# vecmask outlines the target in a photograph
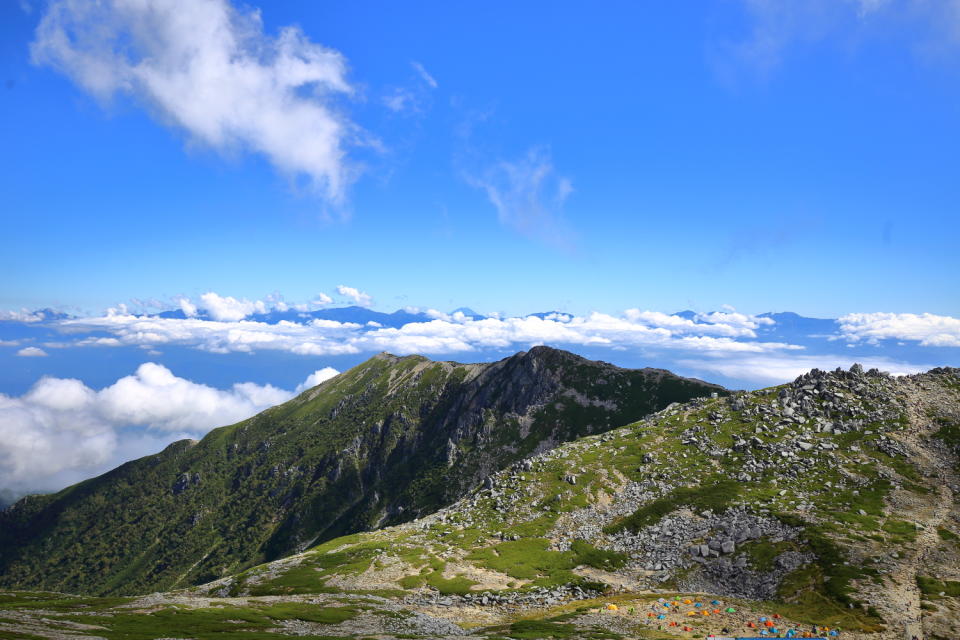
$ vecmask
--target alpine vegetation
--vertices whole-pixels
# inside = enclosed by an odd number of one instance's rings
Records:
[[[455,501],[491,474],[518,461],[583,436],[607,431],[679,401],[725,391],[718,386],[651,369],[627,370],[546,347],[537,347],[493,364],[462,364],[382,354],[248,420],[212,431],[200,441],[184,440],[170,445],[161,453],[136,460],[52,495],[26,497],[0,515],[0,586],[104,595],[140,593],[187,586],[228,575],[339,536],[423,517]]]
[[[460,425],[416,469],[445,469],[443,490],[413,492],[407,486],[427,487],[431,473],[375,486],[378,500],[364,499],[365,510],[327,513],[365,513],[357,533],[327,540],[281,558],[178,590],[136,598],[98,599],[15,593],[7,596],[1,617],[40,631],[52,624],[95,624],[110,638],[146,628],[184,635],[196,620],[208,620],[209,638],[228,632],[391,638],[662,638],[757,634],[796,637],[900,638],[905,633],[937,638],[955,637],[960,613],[960,370],[941,368],[913,376],[893,377],[876,370],[809,371],[791,383],[753,392],[728,392],[661,372],[625,371],[549,349],[535,349],[493,365],[459,365],[383,355],[250,422],[210,434],[220,460],[229,460],[237,432],[270,422],[277,430],[269,447],[254,447],[256,458],[242,461],[241,470],[262,459],[268,471],[255,479],[268,497],[267,478],[282,475],[269,451],[299,452],[284,440],[296,434],[294,417],[360,412],[356,396],[383,402],[382,388],[400,397],[453,375],[462,386],[489,375],[492,386],[479,385],[443,410],[446,425]],[[48,527],[30,550],[35,558],[68,535],[56,531],[56,504],[75,492],[95,499],[94,487],[76,486],[45,503],[31,497],[4,512],[5,533],[24,523]],[[629,394],[636,384],[662,396],[690,392],[692,399],[672,401],[655,412],[612,428],[595,426],[633,405]],[[194,472],[168,472],[165,505],[203,489],[211,472],[194,457]],[[492,410],[509,437],[495,441],[499,456],[476,453],[463,441],[476,442]],[[19,576],[43,575],[44,568],[26,570],[28,554],[20,550],[3,574],[11,588]],[[183,443],[152,462],[155,467],[211,445]],[[114,580],[97,591],[131,594],[138,586]],[[412,520],[391,514],[390,506],[406,498]],[[366,446],[364,436],[341,440],[357,452]],[[371,413],[353,413],[355,423],[371,427]],[[534,396],[551,400],[524,414]],[[298,506],[296,523],[307,522],[308,507]],[[288,540],[294,540],[284,522],[274,520]]]

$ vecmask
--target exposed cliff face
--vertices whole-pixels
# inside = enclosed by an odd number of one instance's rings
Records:
[[[201,441],[178,441],[159,454],[130,462],[104,475],[52,495],[27,497],[0,515],[0,584],[9,587],[106,594],[143,592],[194,584],[290,553],[335,536],[406,521],[452,503],[492,473],[566,441],[618,427],[673,403],[725,390],[658,370],[626,370],[542,346],[495,363],[467,365],[383,354],[291,400],[240,423],[213,431]]]

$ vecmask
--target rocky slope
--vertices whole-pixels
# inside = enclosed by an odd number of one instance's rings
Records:
[[[516,463],[449,508],[407,524],[327,542],[315,549],[226,578],[177,596],[247,601],[271,597],[306,598],[323,593],[378,594],[411,610],[497,635],[522,618],[567,625],[570,636],[504,634],[513,637],[604,637],[599,632],[645,637],[695,637],[727,627],[740,634],[765,614],[783,628],[841,627],[845,638],[960,637],[960,481],[957,474],[960,445],[960,369],[937,369],[922,375],[897,378],[855,367],[851,371],[811,372],[786,386],[672,406],[654,416],[604,434],[587,437]],[[687,631],[646,615],[675,593],[704,603],[716,598],[725,608],[713,617],[679,617]],[[595,608],[610,602],[620,604],[617,613]],[[691,615],[682,607],[670,615]]]
[[[200,442],[182,441],[153,456],[130,462],[104,475],[48,496],[29,496],[0,514],[0,587],[41,589],[90,594],[130,594],[186,586],[218,578],[340,535],[410,520],[450,504],[491,474],[519,460],[582,436],[607,431],[678,401],[726,391],[708,383],[681,378],[661,370],[626,370],[545,347],[538,347],[495,363],[469,365],[382,354],[286,403],[240,423],[212,431]]]

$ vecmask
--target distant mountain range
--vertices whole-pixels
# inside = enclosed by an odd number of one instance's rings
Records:
[[[428,322],[434,319],[434,315],[418,311],[397,310],[391,313],[387,313],[360,306],[345,306],[303,311],[289,309],[284,311],[272,310],[266,313],[255,313],[248,316],[247,320],[274,324],[281,321],[302,323],[317,319],[364,325],[375,323],[379,326],[397,328],[413,322]],[[450,317],[460,313],[468,319],[479,320],[488,317],[467,307],[460,307],[449,312]],[[188,317],[181,309],[160,312],[153,315],[163,318],[184,319]],[[527,317],[547,317],[553,315],[570,315],[553,311],[527,314]],[[207,312],[200,310],[192,317],[210,321],[213,317]]]

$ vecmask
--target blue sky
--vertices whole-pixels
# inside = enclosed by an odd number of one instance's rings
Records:
[[[853,1],[841,11],[763,10],[751,3],[612,4],[590,12],[573,3],[484,3],[476,6],[274,2],[262,8],[262,44],[295,24],[306,40],[340,52],[352,94],[325,99],[368,141],[359,145],[345,140],[343,164],[357,172],[336,204],[311,187],[308,174],[291,175],[244,141],[214,146],[179,124],[142,88],[96,97],[54,62],[31,64],[30,45],[48,5],[5,3],[3,26],[5,232],[0,240],[0,269],[12,275],[0,292],[0,305],[10,308],[52,306],[97,310],[124,300],[216,291],[253,298],[275,291],[300,300],[347,281],[369,292],[384,310],[409,303],[447,309],[463,305],[514,314],[557,308],[565,311],[616,310],[635,305],[667,310],[716,308],[725,303],[749,311],[787,310],[831,318],[854,311],[959,313],[955,151],[958,129],[960,43],[939,30],[937,12],[904,18],[910,7],[891,1],[864,15]],[[518,198],[503,222],[482,183],[505,189],[504,164],[519,169]],[[396,113],[384,101],[400,92],[415,100]],[[538,193],[530,175],[543,166],[550,169]],[[435,79],[435,88],[424,81],[414,62]],[[185,94],[168,100],[176,104],[200,99]],[[557,199],[561,180],[573,190]]]
[[[275,1],[261,6],[217,0],[151,0],[147,3],[20,0],[0,5],[0,71],[2,110],[0,274],[0,450],[0,490],[50,489],[261,409],[382,349],[464,360],[490,360],[544,342],[627,366],[660,366],[742,388],[782,382],[811,367],[847,366],[856,359],[900,374],[960,361],[960,191],[955,154],[960,132],[960,15],[947,0],[730,0],[696,3],[605,3],[601,10],[572,2],[400,3]],[[402,320],[375,315],[402,308],[415,314]],[[760,314],[785,311],[824,322]],[[61,465],[38,471],[40,459],[61,459]],[[530,319],[526,315],[547,310],[569,315]],[[449,314],[468,306],[486,318]],[[335,309],[357,304],[349,319]]]

